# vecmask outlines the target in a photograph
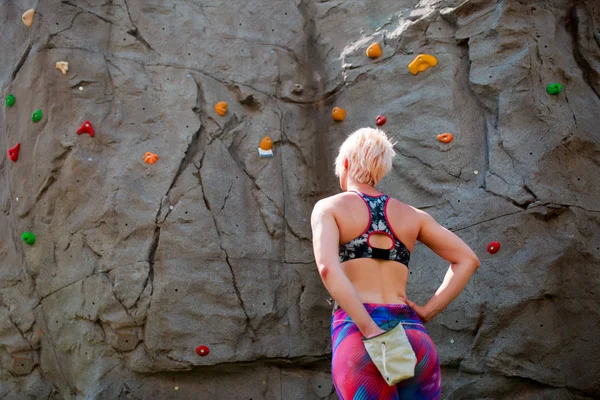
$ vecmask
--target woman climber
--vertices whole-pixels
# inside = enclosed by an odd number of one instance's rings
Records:
[[[391,170],[394,154],[393,145],[384,132],[378,129],[362,128],[350,135],[341,146],[335,164],[335,171],[343,192],[321,200],[314,207],[311,219],[315,260],[324,285],[335,301],[331,327],[332,343],[332,379],[340,400],[363,399],[439,399],[441,384],[440,365],[435,346],[423,325],[445,309],[463,289],[479,265],[478,257],[460,238],[440,225],[428,214],[379,192],[374,186]],[[421,242],[451,264],[440,287],[425,305],[421,306],[409,300],[406,295],[406,287],[410,254],[417,240]],[[390,386],[383,377],[394,370],[394,349],[376,346],[376,350],[383,352],[384,373],[366,347],[367,341],[385,337],[400,324],[409,352],[414,353],[410,377]]]

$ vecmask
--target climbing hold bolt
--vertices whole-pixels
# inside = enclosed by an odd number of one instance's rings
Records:
[[[223,116],[225,115],[228,109],[228,105],[227,102],[221,101],[219,102],[217,102],[214,108],[215,111],[218,115]]]
[[[196,348],[196,353],[200,356],[207,356],[210,352],[209,348],[207,346],[201,345]]]
[[[33,245],[35,243],[36,239],[35,235],[33,233],[29,232],[24,232],[21,237],[24,242],[29,245]]]
[[[14,95],[12,94],[8,94],[6,98],[6,104],[8,107],[12,107],[15,103],[16,99]]]
[[[38,110],[35,110],[31,117],[33,122],[37,122],[41,120],[42,118],[42,113],[41,109],[36,109]]]
[[[418,74],[418,73],[423,71],[429,67],[435,66],[438,62],[437,58],[431,55],[427,54],[419,54],[408,66],[409,71],[414,75]]]
[[[79,135],[85,133],[87,133],[91,136],[89,137],[94,137],[94,129],[91,123],[87,119],[76,132]]]
[[[376,121],[375,121],[377,126],[381,126],[385,124],[387,120],[385,116],[379,115],[376,117]]]
[[[292,90],[293,93],[296,94],[301,94],[303,91],[303,86],[299,84],[294,84]]]
[[[259,156],[264,158],[265,157],[273,157],[273,142],[271,138],[267,136],[266,136],[262,138],[262,139],[259,146],[258,151]]]
[[[492,242],[488,245],[487,249],[490,254],[494,254],[498,252],[500,249],[500,243],[498,242]]]
[[[561,91],[562,89],[562,85],[559,83],[551,83],[553,84],[549,84],[546,89],[548,94],[554,95],[558,95]]]
[[[343,121],[345,118],[346,113],[345,109],[344,109],[340,107],[334,107],[332,111],[332,117],[334,121]]]
[[[158,159],[158,155],[155,154],[150,152],[146,152],[143,157],[144,161],[144,163],[151,164],[155,164]]]
[[[438,133],[437,138],[440,142],[447,143],[451,142],[453,139],[453,134],[449,133],[442,133],[444,134],[439,134]]]
[[[377,58],[382,55],[382,51],[380,46],[379,43],[373,43],[368,47],[366,51],[366,55],[371,58]]]
[[[65,75],[66,75],[68,71],[69,67],[68,66],[68,62],[62,61],[60,61],[56,63],[55,68],[60,70],[64,76]]]
[[[17,144],[17,145],[12,148],[9,148],[8,151],[8,157],[14,162],[16,162],[18,159],[20,147],[20,143]]]
[[[32,27],[30,26],[32,25],[35,12],[35,10],[34,9],[30,9],[26,11],[25,11],[23,15],[22,16],[22,20],[24,24],[28,27]]]

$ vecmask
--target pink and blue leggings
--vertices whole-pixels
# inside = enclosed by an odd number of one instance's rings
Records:
[[[384,330],[388,330],[400,323],[402,323],[417,358],[417,363],[414,377],[401,382],[394,386],[388,386],[371,360],[362,342],[362,335],[352,320],[341,308],[336,310],[333,315],[331,328],[333,353],[332,362],[332,372],[333,382],[340,400],[424,400],[439,399],[441,395],[440,387],[441,383],[440,364],[435,346],[418,316],[409,306],[402,304],[382,304],[364,303],[366,309],[376,323]]]

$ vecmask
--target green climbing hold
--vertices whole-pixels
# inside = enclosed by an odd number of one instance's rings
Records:
[[[42,118],[42,113],[41,109],[37,109],[32,115],[32,120],[33,122],[37,122],[41,120]]]
[[[600,32],[596,32],[598,33],[595,33],[595,38],[596,42],[600,48]]]
[[[8,94],[8,96],[6,98],[6,104],[8,107],[12,107],[15,103],[16,99],[14,95],[12,94]]]
[[[33,245],[35,243],[36,239],[35,235],[33,233],[29,232],[24,232],[21,237],[24,242],[29,245]]]
[[[551,83],[553,84],[549,84],[546,89],[548,93],[549,94],[553,95],[557,95],[561,92],[562,88],[562,85],[559,83]]]

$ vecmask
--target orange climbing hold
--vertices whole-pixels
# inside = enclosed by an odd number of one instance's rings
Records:
[[[56,63],[55,68],[61,71],[63,75],[66,75],[68,71],[69,67],[68,66],[68,62],[62,61],[60,61]]]
[[[345,109],[344,109],[340,107],[334,107],[332,111],[332,117],[334,121],[343,121],[345,118],[346,113]]]
[[[25,12],[22,16],[22,20],[24,24],[28,27],[32,27],[30,26],[32,25],[35,12],[35,10],[34,9],[30,9],[26,11]]]
[[[94,129],[91,123],[87,119],[76,132],[79,135],[85,133],[87,133],[91,136],[89,137],[94,137]]]
[[[368,47],[366,51],[366,55],[371,58],[377,58],[382,55],[382,51],[380,46],[377,42],[372,44]]]
[[[258,152],[259,156],[262,157],[273,157],[273,142],[271,138],[267,136],[263,137],[259,145]]]
[[[437,138],[440,142],[447,143],[451,142],[453,139],[453,134],[449,133],[442,133],[444,134],[439,134],[438,133]]]
[[[429,67],[435,66],[438,62],[437,58],[431,55],[427,54],[419,54],[408,66],[409,71],[414,75],[418,73],[423,71]]]
[[[225,115],[228,109],[228,103],[223,101],[219,101],[221,102],[217,102],[214,108],[215,111],[218,115],[223,116]]]
[[[157,161],[159,157],[155,154],[150,152],[146,152],[143,157],[144,161],[144,163],[151,164],[155,164]]]

